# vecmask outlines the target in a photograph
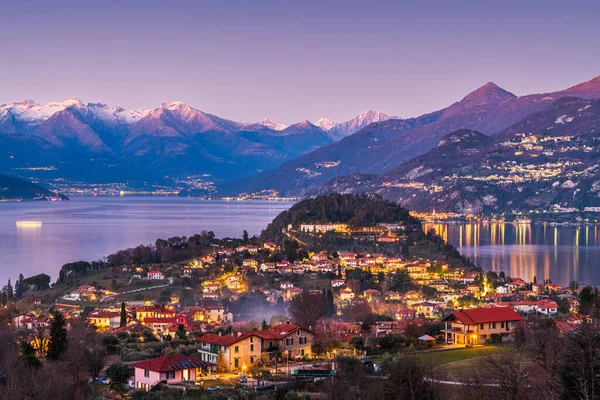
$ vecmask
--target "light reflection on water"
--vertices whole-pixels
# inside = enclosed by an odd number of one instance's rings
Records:
[[[425,232],[434,229],[438,235],[457,247],[464,254],[485,270],[504,271],[508,276],[517,277],[530,281],[536,276],[538,281],[549,279],[556,283],[565,285],[574,280],[587,284],[600,285],[600,239],[597,226],[553,226],[545,224],[510,224],[488,223],[464,223],[462,224],[424,224]]]
[[[195,199],[158,197],[76,197],[67,202],[41,202],[1,203],[0,208],[0,288],[10,276],[14,280],[20,272],[27,276],[44,272],[55,278],[61,266],[66,263],[81,260],[97,260],[117,250],[144,244],[154,243],[156,239],[174,236],[190,236],[204,230],[213,230],[218,237],[240,237],[245,228],[250,235],[257,234],[280,212],[290,207],[294,203],[280,202],[252,201],[248,202],[204,201]],[[16,221],[40,221],[40,226],[17,225]]]

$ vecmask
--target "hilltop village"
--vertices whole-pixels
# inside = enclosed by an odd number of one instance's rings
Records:
[[[21,356],[41,368],[51,368],[53,362],[64,362],[87,378],[106,399],[133,393],[141,399],[146,392],[205,394],[226,393],[231,399],[271,390],[280,395],[294,391],[340,399],[331,393],[354,367],[366,374],[387,375],[396,373],[395,357],[409,357],[415,362],[444,360],[445,354],[458,355],[452,362],[481,357],[488,348],[503,354],[526,343],[531,334],[548,320],[560,341],[594,319],[598,293],[588,287],[580,289],[574,281],[568,288],[549,282],[529,282],[492,271],[482,271],[432,232],[421,232],[420,222],[400,207],[375,196],[350,196],[330,195],[299,203],[275,219],[260,237],[251,237],[244,231],[241,239],[218,239],[209,231],[189,238],[176,237],[112,254],[105,263],[75,262],[62,267],[57,281],[51,285],[48,275],[23,278],[3,288],[0,320],[7,324],[3,334],[20,344]],[[82,350],[87,366],[68,364],[76,338],[84,330],[90,345]],[[373,393],[405,390],[391,379],[370,381]],[[450,361],[432,370],[450,380],[462,378]],[[422,390],[461,396],[450,384],[440,389],[427,384]],[[19,373],[8,365],[0,364],[5,383]],[[63,332],[63,352],[57,342],[57,332]],[[306,216],[306,210],[319,210],[315,216]],[[424,375],[424,364],[415,364]]]

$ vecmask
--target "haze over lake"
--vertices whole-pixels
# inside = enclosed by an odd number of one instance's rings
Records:
[[[504,271],[507,276],[519,277],[529,282],[536,276],[539,283],[549,278],[555,283],[567,285],[574,280],[582,283],[594,285],[600,284],[600,226],[552,226],[548,224],[518,224],[466,223],[464,224],[424,224],[425,231],[433,228],[443,238],[458,247],[459,251],[485,270]]]
[[[157,197],[74,197],[71,201],[59,202],[38,202],[4,203],[0,204],[0,286],[4,285],[9,277],[14,280],[19,273],[23,273],[25,277],[45,272],[55,280],[62,264],[80,260],[92,261],[100,259],[118,250],[142,244],[154,243],[156,239],[177,236],[190,236],[203,230],[211,230],[219,237],[241,237],[244,228],[251,236],[259,233],[278,214],[294,203],[259,201],[203,201],[198,199]],[[40,221],[41,227],[34,224],[17,224],[17,221]]]

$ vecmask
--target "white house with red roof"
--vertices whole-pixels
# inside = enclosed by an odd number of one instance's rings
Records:
[[[193,382],[198,381],[205,371],[214,369],[215,365],[198,359],[178,354],[169,356],[164,355],[160,357],[152,359],[137,362],[130,365],[134,368],[135,380],[135,388],[147,391],[160,382],[165,381],[169,384],[175,384],[185,382]]]
[[[155,270],[151,270],[153,271],[149,271],[147,275],[147,279],[156,280],[164,280],[165,278],[164,274],[162,272]]]
[[[280,282],[280,288],[283,289],[289,289],[294,287],[294,286],[293,282],[290,281]]]
[[[497,307],[495,308],[481,308],[467,309],[460,311],[455,311],[444,319],[445,326],[444,330],[446,342],[450,339],[455,344],[482,344],[494,334],[498,334],[505,336],[512,334],[515,327],[524,319],[510,307]]]

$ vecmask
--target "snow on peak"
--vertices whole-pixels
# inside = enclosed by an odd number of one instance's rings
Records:
[[[314,125],[315,125],[321,128],[326,131],[328,131],[334,128],[336,125],[334,122],[328,119],[324,118],[320,118]]]
[[[36,104],[33,100],[28,100],[4,106],[2,108],[11,112],[19,120],[29,123],[40,123],[46,120],[55,114],[68,108],[79,108],[84,107],[83,103],[79,100],[75,98],[70,98],[60,102],[51,102],[45,105]]]
[[[283,130],[288,127],[287,126],[287,125],[279,123],[273,121],[268,118],[264,118],[263,120],[256,122],[259,124],[265,126],[274,130],[279,130],[277,131]]]

